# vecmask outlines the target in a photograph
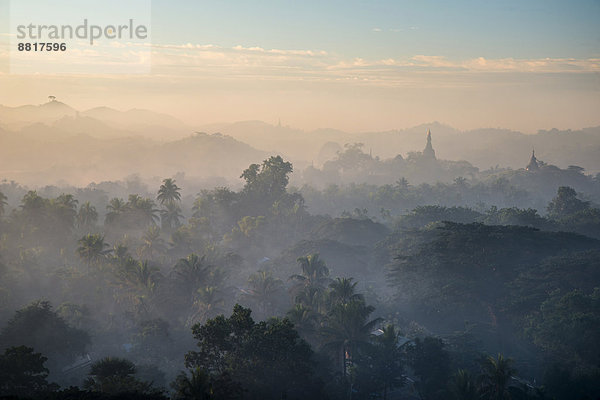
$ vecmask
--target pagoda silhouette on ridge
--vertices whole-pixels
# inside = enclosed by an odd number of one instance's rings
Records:
[[[428,128],[427,137],[427,142],[425,147],[422,153],[424,159],[434,161],[436,160],[435,151],[432,146],[431,133],[429,129]]]
[[[526,170],[529,171],[537,171],[540,169],[538,161],[536,157],[535,156],[535,151],[533,148],[532,153],[532,155],[528,165],[527,164]]]

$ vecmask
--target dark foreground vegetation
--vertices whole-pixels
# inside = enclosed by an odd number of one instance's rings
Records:
[[[600,392],[600,209],[569,186],[556,187],[554,198],[541,210],[502,206],[471,208],[417,200],[417,191],[404,180],[372,190],[388,203],[377,216],[339,190],[288,189],[292,165],[277,156],[243,170],[244,188],[237,192],[224,187],[201,191],[195,198],[184,197],[175,179],[166,179],[153,195],[141,184],[106,183],[64,193],[56,187],[33,192],[14,183],[0,184],[0,395],[17,399],[598,399]],[[427,189],[445,198],[493,187],[471,185],[461,180]],[[306,194],[318,209],[333,209],[336,216],[311,214],[305,203]],[[412,211],[402,213],[398,205],[414,202]],[[356,187],[357,198],[373,202],[369,196]],[[598,192],[598,180],[590,178],[585,183]]]

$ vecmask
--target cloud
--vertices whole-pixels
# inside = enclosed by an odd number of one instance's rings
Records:
[[[531,59],[501,58],[496,59],[480,57],[460,59],[450,59],[444,56],[419,54],[403,57],[375,59],[364,57],[348,58],[341,55],[316,49],[283,49],[236,45],[232,47],[196,43],[158,44],[107,42],[98,45],[114,49],[115,58],[107,61],[115,64],[119,63],[117,55],[125,54],[122,63],[133,63],[147,62],[149,54],[140,53],[139,50],[147,50],[151,45],[152,55],[152,71],[154,75],[184,80],[275,81],[300,82],[350,82],[354,84],[384,86],[461,85],[472,77],[494,74],[568,73],[572,74],[600,72],[600,59],[553,58]],[[94,62],[97,55],[90,53],[72,53],[80,63]]]
[[[418,55],[411,58],[416,62],[423,67],[440,68],[457,69],[474,72],[500,72],[541,73],[587,72],[600,72],[600,58],[595,58],[582,59],[568,58],[519,59],[512,58],[490,59],[482,57],[456,61],[452,61],[440,56],[430,56]]]
[[[372,31],[375,32],[382,32],[382,29],[380,28],[374,27],[376,28],[372,28]]]

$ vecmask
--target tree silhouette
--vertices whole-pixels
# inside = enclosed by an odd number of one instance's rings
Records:
[[[322,329],[322,333],[324,337],[324,349],[330,351],[337,356],[335,357],[345,378],[347,374],[347,365],[353,363],[353,357],[356,353],[370,344],[371,334],[376,326],[380,322],[379,318],[369,321],[370,314],[374,311],[374,307],[365,305],[364,301],[354,300],[347,303],[335,305],[327,316],[325,325]]]
[[[509,387],[511,383],[511,379],[517,371],[512,367],[513,361],[504,357],[502,354],[498,354],[497,358],[489,356],[482,360],[481,365],[482,369],[482,373],[480,377],[480,382],[482,397],[491,400],[503,400],[510,399]]]
[[[175,392],[173,398],[177,400],[186,400],[190,399],[199,400],[214,400],[213,393],[212,378],[208,372],[200,367],[189,369],[189,374],[181,372],[177,375],[176,379],[171,385]]]
[[[98,219],[98,214],[95,207],[91,205],[89,201],[87,201],[80,206],[79,211],[77,215],[77,225],[81,228],[90,228],[94,226]]]
[[[180,259],[173,268],[171,275],[185,293],[194,295],[197,289],[205,285],[208,280],[210,272],[210,267],[204,257],[200,257],[196,254],[192,253],[185,258]]]
[[[562,186],[558,188],[556,197],[549,203],[547,208],[548,214],[551,218],[557,219],[571,215],[584,210],[590,207],[590,202],[577,199],[577,193],[572,187]]]
[[[340,278],[338,277],[329,285],[330,289],[329,294],[329,298],[332,305],[345,304],[351,301],[356,300],[364,300],[362,294],[356,293],[356,287],[359,282],[352,282],[354,278]]]
[[[248,393],[248,398],[263,399],[274,399],[288,398],[287,393],[294,393],[294,398],[309,398],[313,371],[312,362],[312,351],[307,343],[301,339],[289,320],[273,318],[267,321],[255,322],[251,317],[251,310],[236,305],[231,316],[227,318],[222,315],[206,321],[204,325],[197,324],[191,329],[198,344],[196,351],[188,352],[185,358],[187,367],[191,369],[200,368],[211,373],[215,378],[228,373],[234,382],[238,382]]]
[[[426,337],[422,339],[416,338],[413,344],[407,348],[408,361],[418,379],[414,385],[423,399],[433,400],[447,397],[447,384],[450,373],[449,371],[450,359],[449,355],[444,349],[444,344],[440,339],[433,337]]]
[[[163,180],[163,183],[160,187],[158,192],[157,199],[161,205],[165,206],[171,204],[172,206],[176,202],[181,200],[180,189],[176,184],[174,179],[168,178]]]
[[[90,342],[90,338],[86,332],[69,326],[52,308],[48,301],[37,301],[19,310],[15,314],[6,324],[0,333],[0,348],[24,345],[38,350],[48,357],[52,368],[62,367],[72,362],[78,356],[83,354],[86,347]]]
[[[110,225],[116,223],[123,215],[127,211],[126,203],[123,199],[117,198],[112,198],[107,206],[108,213],[106,214],[105,221],[105,225]]]
[[[139,254],[140,258],[154,259],[155,253],[164,253],[167,249],[165,241],[160,236],[160,229],[154,225],[150,225],[142,236],[142,244],[139,250]]]
[[[460,368],[452,378],[450,382],[450,392],[455,400],[476,400],[480,398],[478,393],[477,386],[469,372],[469,371]]]
[[[44,365],[47,360],[41,353],[35,353],[33,348],[24,346],[10,347],[5,350],[4,354],[0,355],[0,395],[5,396],[17,396],[20,398],[27,398],[32,397],[41,392],[46,392],[58,389],[58,385],[48,383],[47,378],[49,371]]]
[[[283,282],[279,279],[273,276],[272,272],[263,269],[249,276],[248,283],[250,287],[244,295],[248,300],[257,305],[259,315],[266,317],[273,314],[273,307],[278,295],[283,289]]]
[[[293,323],[295,328],[302,337],[306,339],[312,344],[315,334],[319,315],[312,310],[313,309],[302,304],[295,304],[293,308],[286,313],[287,318]]]
[[[319,258],[319,254],[313,254],[296,259],[302,270],[301,274],[295,274],[290,277],[290,279],[296,282],[295,288],[302,289],[308,287],[317,288],[323,290],[329,279],[329,271],[324,261]]]
[[[141,228],[156,224],[158,218],[157,213],[159,210],[154,208],[156,204],[151,199],[142,197],[136,194],[130,194],[126,206],[126,213],[130,215],[126,223],[131,224],[135,227]]]
[[[79,246],[77,250],[78,255],[88,264],[88,272],[90,269],[92,264],[97,264],[104,260],[111,250],[107,249],[110,246],[104,242],[104,236],[97,234],[88,234],[78,240]]]
[[[400,332],[396,330],[394,325],[388,325],[382,328],[383,334],[374,339],[374,351],[373,363],[375,379],[383,386],[383,399],[386,400],[390,390],[404,385],[402,355],[402,351],[398,345]]]
[[[88,377],[84,383],[84,388],[91,391],[107,393],[113,395],[127,393],[145,393],[156,394],[157,392],[150,383],[143,382],[135,377],[136,369],[135,365],[130,361],[125,359],[113,357],[106,357],[92,364]]]
[[[161,225],[163,229],[169,230],[178,228],[181,224],[180,219],[184,218],[183,217],[180,207],[176,204],[172,203],[167,203],[164,209],[160,211]]]
[[[7,196],[0,192],[0,217],[2,217],[4,215],[5,211],[5,206],[7,206],[7,200],[8,200]]]

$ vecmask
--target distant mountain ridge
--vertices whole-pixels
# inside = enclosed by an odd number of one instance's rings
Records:
[[[0,125],[11,130],[19,130],[33,124],[40,123],[55,127],[58,125],[67,132],[74,133],[84,133],[99,137],[140,136],[148,137],[157,140],[171,140],[185,137],[193,133],[196,129],[169,115],[148,110],[138,109],[131,109],[124,112],[107,107],[97,107],[81,112],[68,105],[56,100],[39,105],[28,105],[16,107],[11,107],[0,105]]]
[[[98,139],[139,138],[139,143],[150,138],[152,142],[161,142],[170,147],[174,141],[184,140],[197,131],[224,134],[220,139],[212,139],[224,146],[243,147],[252,154],[279,154],[292,161],[296,170],[300,170],[309,165],[321,166],[346,144],[363,143],[363,151],[384,159],[399,156],[405,157],[410,151],[423,151],[427,131],[431,129],[433,146],[439,159],[456,160],[465,160],[482,170],[497,166],[516,169],[526,166],[533,148],[539,160],[565,168],[571,165],[578,165],[586,169],[588,173],[600,173],[600,126],[573,131],[547,130],[531,135],[507,129],[489,128],[462,131],[438,122],[428,123],[405,129],[372,132],[352,133],[334,129],[319,129],[308,132],[282,124],[273,125],[262,121],[255,120],[205,125],[199,128],[190,127],[183,122],[169,115],[148,110],[136,109],[121,111],[106,107],[97,107],[81,112],[62,102],[54,100],[40,105],[28,105],[16,107],[0,106],[0,137],[21,136],[26,139],[61,141],[73,136],[82,135]],[[214,150],[223,157],[228,157],[226,151]],[[228,136],[235,141],[224,139]]]
[[[350,133],[332,129],[323,129],[307,132],[285,126],[277,126],[258,121],[247,121],[228,124],[222,124],[217,127],[218,131],[245,142],[258,149],[268,151],[276,149],[287,154],[294,159],[301,160],[309,164],[314,162],[323,163],[320,156],[323,146],[337,144],[341,148],[344,144],[363,143],[363,151],[383,158],[393,158],[399,154],[404,157],[411,151],[422,151],[425,146],[427,130],[431,130],[434,148],[439,159],[466,160],[482,170],[498,166],[516,169],[525,167],[534,148],[538,156],[542,161],[565,168],[571,165],[580,165],[591,173],[600,173],[600,127],[592,127],[576,131],[562,131],[556,130],[540,131],[536,134],[527,134],[507,129],[487,128],[462,131],[438,122],[423,124],[410,128],[386,131],[357,133]]]

